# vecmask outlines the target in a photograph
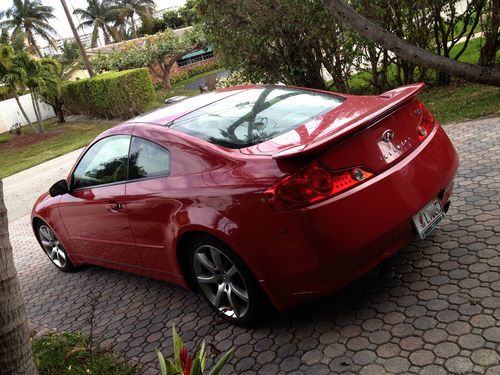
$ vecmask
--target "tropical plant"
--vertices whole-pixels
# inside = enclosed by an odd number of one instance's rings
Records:
[[[24,83],[29,90],[31,97],[34,111],[37,118],[39,132],[43,133],[45,132],[42,120],[39,101],[42,91],[47,89],[47,87],[53,87],[56,85],[59,78],[54,73],[60,66],[56,60],[50,58],[38,59],[34,59],[30,54],[25,51],[19,51],[15,57],[14,62],[17,68],[22,69],[26,74],[26,78]]]
[[[79,51],[78,46],[75,41],[71,40],[64,40],[61,50],[62,52],[59,58],[60,61],[62,65],[66,66],[70,65],[79,59],[80,55]]]
[[[130,26],[131,32],[131,37],[134,38],[138,37],[138,31],[136,23],[136,18],[146,19],[151,18],[155,7],[155,0],[114,0],[112,9],[117,12],[117,25],[126,25]]]
[[[62,78],[63,70],[61,64],[57,61],[53,59],[42,59],[40,62],[40,67],[44,75],[44,83],[40,88],[40,94],[44,102],[51,106],[58,117],[58,123],[66,123],[63,110],[62,89],[62,84],[63,80]]]
[[[50,25],[50,20],[54,19],[53,11],[53,7],[42,4],[41,0],[13,0],[12,6],[4,11],[0,12],[0,19],[5,18],[7,19],[0,22],[0,27],[8,30],[12,30],[12,36],[21,32],[25,32],[28,45],[39,57],[43,57],[37,44],[35,36],[37,36],[53,45],[55,49],[54,38],[57,34],[56,30]]]
[[[101,32],[104,38],[105,44],[110,44],[112,40],[116,42],[121,40],[121,36],[117,28],[110,23],[117,21],[117,11],[112,9],[111,2],[108,0],[87,0],[88,5],[86,9],[78,8],[72,13],[83,20],[78,27],[78,29],[92,28],[91,48],[97,47],[99,32]]]
[[[25,88],[25,84],[27,79],[27,74],[23,69],[16,64],[16,58],[14,50],[11,46],[2,45],[4,46],[0,46],[0,81],[4,84],[7,89],[8,93],[14,97],[18,105],[20,110],[27,122],[37,134],[40,131],[34,126],[22,105],[19,98],[18,92]]]
[[[157,354],[160,366],[160,371],[161,375],[201,375],[205,373],[206,359],[207,354],[205,341],[203,340],[199,350],[194,357],[190,356],[182,340],[176,331],[175,327],[173,327],[173,333],[172,337],[173,341],[174,360],[166,360],[161,352],[157,349]],[[218,375],[226,364],[230,361],[234,353],[234,349],[231,349],[223,355],[210,371],[208,375]]]

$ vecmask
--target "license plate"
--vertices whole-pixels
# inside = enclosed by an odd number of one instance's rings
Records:
[[[438,199],[434,199],[421,210],[416,214],[412,218],[413,222],[416,228],[420,238],[423,239],[435,228],[444,217],[444,212]]]

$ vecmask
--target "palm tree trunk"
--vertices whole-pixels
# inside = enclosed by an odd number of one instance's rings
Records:
[[[496,86],[500,86],[500,70],[492,67],[482,67],[477,65],[460,62],[444,57],[440,56],[407,42],[396,35],[386,30],[375,24],[358,13],[343,0],[323,0],[325,7],[330,10],[334,17],[362,35],[394,53],[401,58],[416,65],[422,66],[461,78],[468,81]]]
[[[31,31],[28,31],[27,33],[28,41],[29,45],[33,48],[38,56],[38,57],[42,58],[43,57],[41,52]]]
[[[42,118],[39,102],[38,97],[36,93],[34,93],[35,98],[35,102],[39,118],[39,122],[41,129],[42,133],[46,132],[45,131]]]
[[[37,106],[35,96],[32,90],[30,90],[31,100],[32,98],[32,104],[37,120],[39,127],[39,132],[43,133],[44,132],[40,115],[37,109]]]
[[[14,265],[12,249],[9,241],[7,211],[4,204],[3,195],[3,187],[2,180],[0,180],[0,367],[2,375],[36,375],[37,371],[33,361],[24,302],[22,296],[19,282]]]
[[[27,120],[28,124],[32,127],[35,132],[35,133],[39,133],[39,130],[34,126],[29,117],[22,106],[18,95],[15,92],[14,96],[17,103],[19,107],[21,112],[26,120]]]

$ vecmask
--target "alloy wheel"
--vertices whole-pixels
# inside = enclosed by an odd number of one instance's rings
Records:
[[[249,298],[248,289],[240,272],[232,261],[221,251],[214,246],[206,245],[202,245],[195,250],[193,261],[194,271],[196,279],[201,291],[213,306],[221,313],[230,318],[238,319],[243,317],[247,314],[249,306]]]
[[[66,252],[53,232],[49,227],[45,225],[41,225],[39,228],[40,241],[44,250],[50,259],[58,268],[63,269],[67,266],[67,256]]]

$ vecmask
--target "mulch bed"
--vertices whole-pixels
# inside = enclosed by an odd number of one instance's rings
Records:
[[[19,136],[13,136],[9,141],[0,143],[0,151],[13,150],[21,148],[44,141],[48,139],[61,134],[65,132],[65,129],[49,130],[42,134],[29,133],[23,134]]]

